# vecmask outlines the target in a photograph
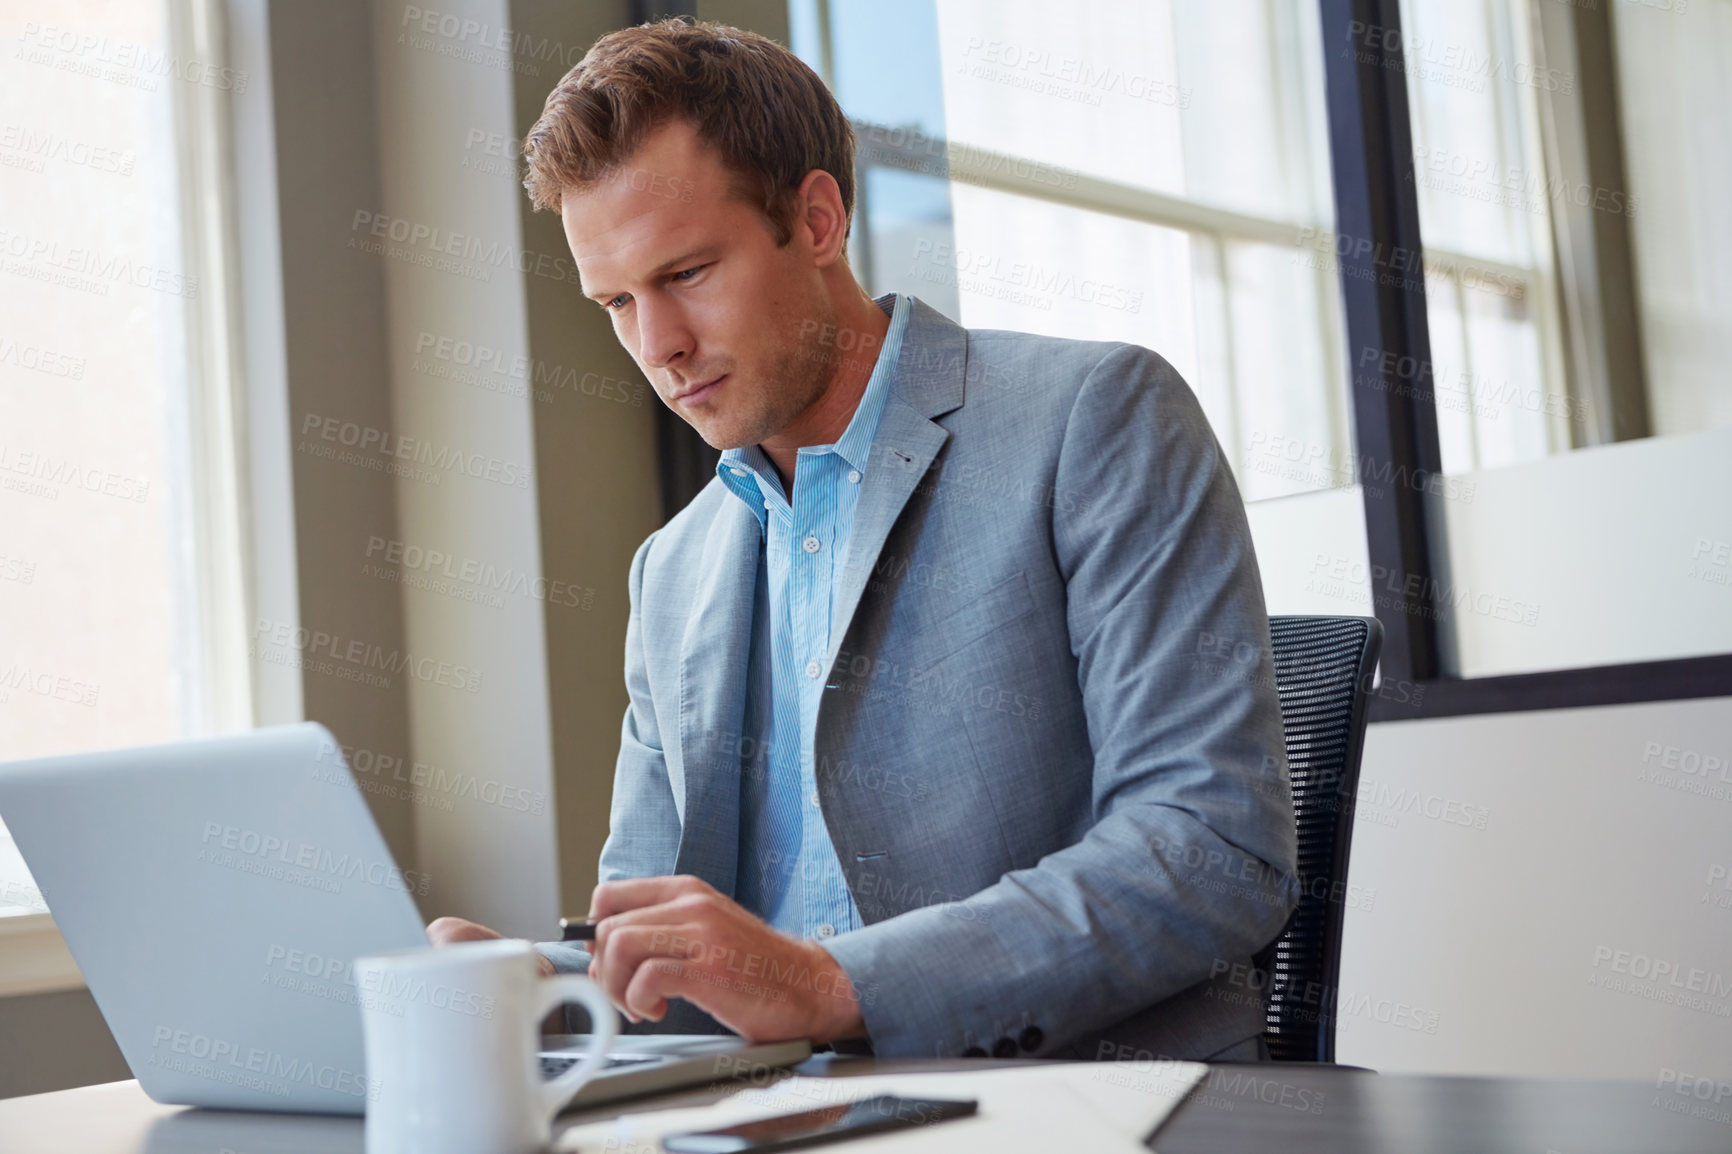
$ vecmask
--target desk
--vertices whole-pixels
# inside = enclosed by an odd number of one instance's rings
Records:
[[[1155,1136],[1152,1145],[1164,1154],[1219,1154],[1274,1150],[1289,1154],[1385,1152],[1424,1154],[1547,1154],[1721,1154],[1732,1149],[1732,1124],[1670,1112],[1656,1102],[1690,1106],[1695,1100],[1636,1083],[1485,1079],[1390,1075],[1304,1065],[1219,1065]],[[0,1101],[0,1150],[10,1154],[215,1154],[225,1149],[250,1154],[364,1153],[361,1123],[353,1119],[199,1111],[153,1104],[131,1081]],[[823,1055],[800,1065],[795,1072],[812,1076],[974,1069],[1003,1063],[968,1061],[876,1061]],[[719,1085],[562,1116],[562,1124],[592,1121],[651,1104],[690,1105],[716,1099],[731,1090]]]

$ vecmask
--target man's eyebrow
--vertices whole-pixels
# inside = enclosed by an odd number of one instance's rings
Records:
[[[650,271],[645,279],[654,280],[676,269],[699,263],[713,255],[715,246],[710,243],[683,252],[663,262]],[[595,292],[585,292],[584,296],[603,304],[619,295],[620,291],[599,290]]]
[[[677,256],[658,265],[649,275],[652,279],[666,274],[679,268],[699,263],[713,253],[714,246],[707,244],[682,253]]]

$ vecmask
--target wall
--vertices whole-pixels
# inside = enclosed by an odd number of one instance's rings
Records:
[[[1454,636],[1441,639],[1460,676],[1483,676],[1732,652],[1732,500],[1732,428],[1624,442],[1565,453],[1541,461],[1451,478],[1458,498],[1435,501],[1447,530],[1440,594],[1456,607],[1441,619]]]
[[[1347,911],[1341,985],[1348,1008],[1338,1033],[1339,1060],[1389,1071],[1656,1079],[1663,1068],[1726,1081],[1732,1076],[1732,698],[1375,724],[1367,737],[1349,881],[1371,897]]]
[[[270,4],[268,26],[276,155],[278,218],[262,224],[279,230],[282,278],[281,299],[299,604],[297,619],[255,618],[252,655],[258,667],[300,667],[304,717],[325,723],[346,746],[404,754],[410,747],[408,678],[387,675],[380,684],[357,679],[379,673],[371,664],[338,656],[356,641],[369,653],[401,653],[405,645],[402,604],[396,586],[370,578],[360,570],[360,549],[373,534],[396,538],[396,487],[375,454],[351,453],[342,440],[344,429],[390,430],[392,423],[384,275],[378,261],[346,244],[355,210],[380,201],[372,28],[366,11],[352,4]],[[408,798],[375,790],[366,795],[395,858],[405,868],[417,868],[413,810]],[[242,231],[252,227],[258,205],[240,205]]]
[[[403,679],[410,703],[410,745],[381,751],[397,758],[412,750],[417,860],[433,882],[421,905],[428,916],[452,914],[483,922],[510,936],[551,937],[558,912],[544,615],[569,611],[570,589],[545,581],[538,538],[531,390],[535,382],[512,368],[528,361],[523,272],[543,265],[520,241],[515,207],[522,194],[511,177],[480,166],[487,142],[512,138],[512,59],[464,30],[508,28],[504,0],[458,0],[426,20],[422,7],[382,2],[373,6],[380,177],[379,198],[350,203],[344,233],[386,283],[391,434],[418,451],[396,478],[397,529],[380,524],[346,542],[345,568],[369,572],[396,590],[404,605],[405,647],[422,671]]]
[[[131,1078],[131,1074],[88,990],[78,989],[0,999],[0,1037],[8,1040],[0,1049],[0,1098],[47,1092],[70,1087]]]
[[[547,672],[559,838],[559,879],[563,913],[586,914],[606,833],[620,724],[627,701],[623,678],[624,637],[629,608],[626,580],[632,553],[660,522],[660,496],[655,465],[654,406],[661,404],[615,338],[607,316],[570,281],[533,276],[524,278],[528,342],[538,383],[533,407],[540,544],[546,573],[582,590],[579,606],[550,606],[545,613]],[[529,45],[562,45],[582,53],[596,37],[627,22],[626,3],[566,4],[513,0],[510,20]],[[520,140],[541,113],[547,95],[564,71],[556,62],[531,59],[514,83],[512,140]],[[533,212],[525,194],[512,182],[525,250],[571,258],[556,214]]]

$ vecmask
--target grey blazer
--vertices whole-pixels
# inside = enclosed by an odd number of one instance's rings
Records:
[[[1295,834],[1264,603],[1246,517],[1227,463],[1191,391],[1164,359],[1138,346],[964,329],[916,301],[855,513],[814,742],[822,812],[864,926],[825,943],[857,987],[873,1050],[884,1057],[993,1053],[1085,1058],[1242,1054],[1263,1028],[1264,1001],[1248,959],[1279,933],[1296,901]],[[680,513],[641,545],[631,565],[624,718],[602,879],[693,873],[730,895],[743,871],[767,865],[739,860],[741,776],[767,770],[745,707],[748,679],[764,678],[760,531],[753,514],[715,479]],[[587,965],[584,954],[548,947],[562,969]]]

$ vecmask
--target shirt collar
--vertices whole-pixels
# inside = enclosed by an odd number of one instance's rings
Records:
[[[911,311],[910,298],[904,294],[893,294],[893,307],[885,310],[891,319],[871,375],[855,412],[842,436],[835,444],[834,449],[850,466],[864,473],[878,424],[887,401]],[[880,299],[879,305],[882,309],[886,302]]]
[[[864,474],[876,432],[894,380],[896,366],[911,313],[911,297],[905,294],[888,294],[875,302],[890,318],[890,323],[865,389],[845,432],[833,445],[803,447],[800,452],[820,453],[827,450],[836,452],[848,465]],[[765,521],[764,494],[778,488],[770,461],[757,444],[722,451],[717,464],[717,476],[755,513],[761,524]]]

